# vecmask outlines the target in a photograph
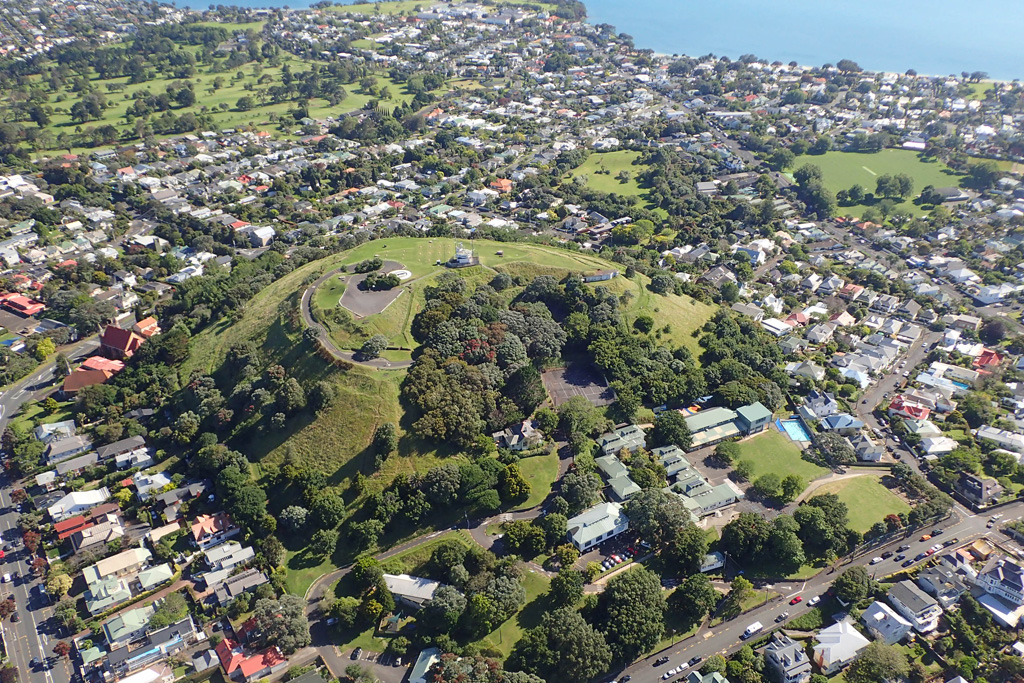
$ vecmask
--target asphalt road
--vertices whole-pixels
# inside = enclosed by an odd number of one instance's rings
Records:
[[[0,583],[0,600],[13,594],[20,620],[14,623],[10,619],[0,624],[4,645],[13,663],[18,669],[22,683],[69,683],[72,675],[68,661],[56,658],[52,651],[53,646],[61,637],[51,606],[44,605],[39,593],[33,593],[34,586],[41,583],[30,571],[30,559],[24,548],[13,543],[18,538],[17,523],[19,514],[11,502],[10,496],[15,484],[4,474],[0,474],[0,532],[3,544],[10,547],[5,559],[0,561],[0,574],[20,573],[20,577],[10,582]],[[4,429],[25,402],[41,398],[54,389],[53,361],[41,366],[32,374],[13,385],[0,395],[0,432]],[[93,336],[61,349],[70,360],[77,360],[93,353],[100,344]],[[33,658],[43,661],[50,657],[55,665],[50,669],[29,666]]]
[[[894,573],[902,569],[894,556],[875,565],[870,565],[871,560],[886,551],[894,551],[903,544],[911,546],[906,553],[907,559],[912,559],[935,544],[954,538],[962,542],[985,534],[988,516],[968,515],[958,510],[951,517],[935,527],[943,529],[943,534],[931,540],[920,542],[919,537],[931,529],[921,529],[907,539],[895,540],[885,546],[877,547],[841,566],[833,573],[824,572],[805,582],[779,582],[770,587],[784,596],[711,629],[702,627],[697,634],[663,651],[655,653],[618,673],[615,681],[627,674],[632,677],[632,683],[654,683],[661,680],[663,674],[695,657],[707,658],[716,654],[727,655],[739,649],[744,643],[740,637],[748,626],[757,620],[763,624],[764,630],[758,637],[786,623],[776,624],[774,619],[784,611],[788,611],[790,620],[810,610],[808,603],[811,598],[825,593],[834,579],[849,566],[864,565],[878,578]],[[1000,508],[1000,512],[1008,519],[1024,513],[1024,501]],[[658,667],[653,666],[654,661],[663,656],[670,657],[669,663]],[[797,596],[802,596],[802,602],[790,606],[789,601]],[[671,677],[673,681],[681,679],[688,670]]]

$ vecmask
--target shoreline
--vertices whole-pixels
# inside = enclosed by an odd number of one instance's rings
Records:
[[[251,6],[225,5],[253,11],[276,11],[293,12],[308,11],[312,9],[311,4],[316,0],[306,0],[310,3],[303,7],[285,7],[283,0],[281,5]],[[930,80],[951,78],[960,82],[970,82],[957,73],[945,74],[916,72],[912,77]],[[889,69],[874,69],[862,68],[861,73],[878,76],[895,75],[901,78],[907,77],[906,72],[909,68],[901,71]],[[699,57],[685,52],[667,52],[651,50],[655,58],[665,59],[680,58],[699,59]],[[785,65],[793,61],[797,62],[796,68],[804,71],[821,69],[822,65],[806,64],[796,60],[784,61],[780,59],[772,59],[765,57],[761,63],[770,64],[775,61],[780,61]],[[995,78],[989,77],[976,82],[1004,86],[1024,78]],[[194,14],[204,15],[215,12],[206,7],[194,7],[184,6],[178,8]],[[599,22],[591,15],[589,6],[585,22],[595,25],[608,22]],[[335,3],[335,7],[359,4],[373,4],[370,2],[348,2],[341,4]],[[636,50],[652,49],[634,43]],[[400,0],[380,0],[382,5]],[[614,24],[610,24],[616,32],[621,32],[621,28]],[[161,0],[161,4],[171,4],[166,0]],[[431,0],[425,0],[425,5],[431,4]],[[582,0],[585,7],[588,1]],[[724,56],[716,54],[716,57]]]

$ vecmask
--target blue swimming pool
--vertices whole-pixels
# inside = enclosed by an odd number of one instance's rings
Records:
[[[787,420],[779,420],[777,423],[781,431],[785,432],[791,440],[799,442],[810,442],[812,439],[800,421],[796,419],[789,419]]]
[[[967,390],[971,388],[970,385],[963,382],[958,381],[954,380],[951,380],[952,384],[962,389]]]

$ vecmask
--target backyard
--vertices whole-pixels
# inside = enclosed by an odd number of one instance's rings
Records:
[[[749,462],[752,468],[751,481],[767,473],[775,473],[781,478],[792,473],[800,476],[806,484],[828,473],[827,469],[801,458],[801,449],[785,435],[772,427],[765,432],[752,438],[739,442],[740,460]]]
[[[843,503],[847,505],[849,512],[849,528],[862,533],[868,531],[874,523],[881,521],[888,515],[909,512],[911,508],[904,500],[884,486],[877,475],[872,472],[863,475],[826,483],[814,490],[813,494],[835,493]]]
[[[824,183],[833,192],[845,190],[856,184],[861,185],[867,193],[875,193],[877,176],[903,173],[912,177],[914,182],[912,197],[897,203],[897,210],[919,215],[925,211],[913,202],[924,187],[931,185],[937,188],[943,187],[958,186],[961,176],[938,161],[925,160],[916,152],[899,149],[884,149],[875,153],[863,153],[832,151],[822,155],[805,155],[797,158],[793,170],[809,164],[818,166],[822,171]],[[840,205],[837,210],[838,215],[848,214],[859,217],[870,204],[859,204],[851,206]]]

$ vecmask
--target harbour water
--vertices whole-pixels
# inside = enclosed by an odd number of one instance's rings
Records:
[[[1024,33],[1024,11],[1019,0],[857,0],[783,0],[776,2],[750,0],[585,0],[591,23],[608,23],[634,38],[634,45],[668,54],[729,56],[734,59],[750,53],[764,59],[818,66],[847,58],[870,70],[905,72],[912,68],[920,74],[943,75],[982,71],[1001,81],[1024,77],[1024,50],[1019,39]]]

